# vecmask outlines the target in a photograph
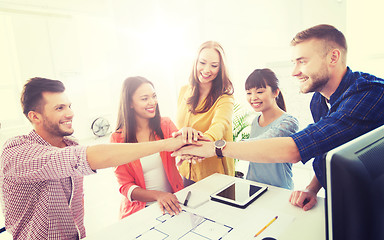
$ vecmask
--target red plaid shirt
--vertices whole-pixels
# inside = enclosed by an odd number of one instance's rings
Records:
[[[5,228],[12,234],[14,239],[73,239],[85,237],[85,230],[83,222],[84,215],[83,194],[83,176],[94,173],[86,159],[86,146],[80,146],[68,137],[63,138],[68,147],[62,148],[54,147],[48,143],[33,130],[29,135],[18,136],[8,140],[5,144],[1,155],[0,176],[1,203],[5,219]]]

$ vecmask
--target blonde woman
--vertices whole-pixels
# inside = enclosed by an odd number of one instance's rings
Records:
[[[190,78],[189,84],[182,87],[179,94],[178,103],[177,119],[176,124],[179,129],[183,127],[191,127],[199,131],[203,132],[204,136],[208,138],[212,141],[223,139],[227,141],[232,141],[232,119],[234,99],[233,96],[233,86],[228,76],[225,61],[224,51],[220,44],[214,41],[209,41],[202,44],[199,49],[195,60]],[[234,162],[232,158],[222,157],[224,158],[212,157],[203,161],[192,164],[188,161],[183,161],[179,167],[179,172],[183,177],[185,187],[214,173],[221,173],[234,176]]]

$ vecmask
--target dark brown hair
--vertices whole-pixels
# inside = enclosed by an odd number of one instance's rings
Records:
[[[218,42],[212,41],[205,42],[199,47],[197,56],[193,66],[192,72],[190,76],[190,84],[192,87],[192,95],[187,102],[190,106],[190,111],[195,114],[198,113],[203,113],[208,111],[219,97],[224,94],[233,95],[233,87],[232,83],[229,78],[226,66],[225,60],[225,56],[224,51],[222,47]],[[213,80],[211,89],[208,95],[205,103],[202,109],[196,109],[198,104],[200,94],[199,89],[199,81],[198,77],[197,68],[200,52],[206,48],[210,48],[215,50],[219,53],[220,61],[219,71],[216,78]]]
[[[43,101],[42,92],[53,92],[58,93],[66,91],[64,85],[61,81],[48,79],[46,78],[36,77],[28,80],[26,84],[24,85],[23,90],[21,96],[21,103],[24,115],[28,118],[28,114],[30,111],[34,111],[42,113],[43,109]]]
[[[145,78],[140,76],[130,77],[125,80],[123,84],[121,94],[119,107],[118,112],[118,117],[116,131],[121,129],[124,138],[124,142],[129,143],[137,143],[136,133],[137,125],[134,110],[130,107],[132,102],[132,97],[135,92],[142,84],[147,83],[151,84],[153,87],[153,83]],[[154,134],[155,134],[162,139],[164,139],[164,135],[161,129],[161,119],[159,107],[157,105],[155,117],[149,120],[149,126]]]
[[[276,92],[279,88],[279,81],[274,72],[267,68],[263,68],[265,69],[257,69],[252,72],[248,77],[246,80],[245,85],[245,90],[249,90],[253,88],[266,88],[266,86],[272,87],[271,88],[272,92]],[[280,91],[276,99],[276,104],[277,102],[278,107],[284,111],[286,111],[286,108],[284,99],[281,90]]]

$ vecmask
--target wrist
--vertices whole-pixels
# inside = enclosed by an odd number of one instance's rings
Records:
[[[226,141],[224,140],[218,140],[214,142],[215,153],[217,157],[222,158],[224,157],[223,152],[223,151],[226,146]]]
[[[162,142],[160,151],[170,151],[168,152],[176,150],[176,146],[180,140],[177,138],[166,138],[168,139],[164,139],[160,142]]]
[[[316,176],[314,176],[312,180],[306,188],[307,191],[312,193],[316,195],[317,195],[317,194],[322,187]]]
[[[210,147],[209,146],[210,152],[209,156],[211,157],[218,156],[216,155],[215,142],[208,142],[208,143]]]
[[[317,194],[320,189],[321,188],[319,188],[315,186],[308,185],[305,189],[306,191],[315,195],[317,195]]]

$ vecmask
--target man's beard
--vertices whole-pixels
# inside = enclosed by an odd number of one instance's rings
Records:
[[[73,134],[74,130],[72,129],[69,131],[64,131],[61,129],[60,128],[59,124],[55,124],[50,121],[46,118],[44,116],[44,127],[47,131],[48,132],[55,136],[63,137],[65,136],[69,136]]]
[[[327,70],[323,70],[325,71],[320,71],[315,74],[313,74],[310,76],[308,76],[311,80],[311,84],[305,91],[301,91],[304,93],[315,92],[320,92],[325,86],[328,82],[330,78],[329,74]],[[324,67],[320,68],[323,69],[327,69]]]

